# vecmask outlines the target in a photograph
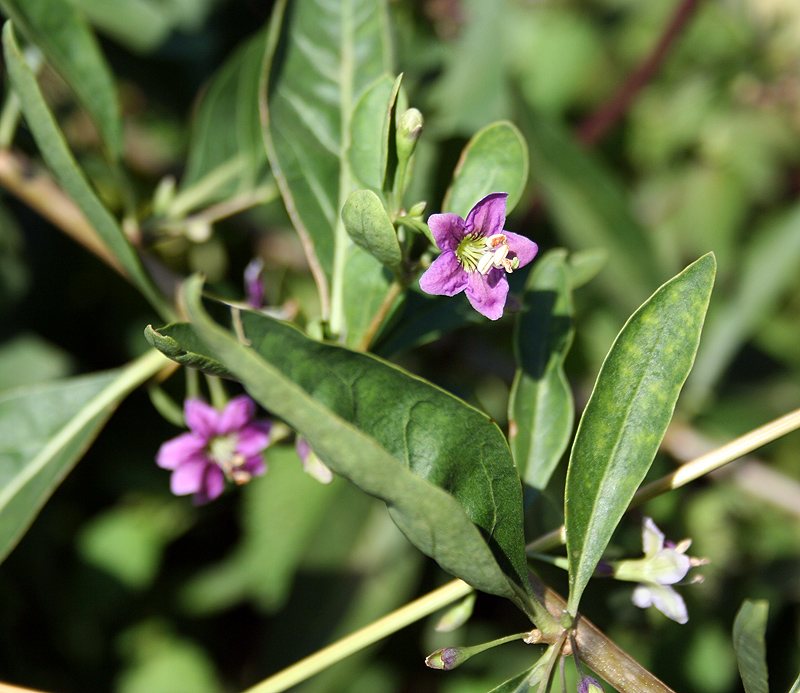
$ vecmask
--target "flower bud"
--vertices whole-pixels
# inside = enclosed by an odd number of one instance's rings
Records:
[[[472,656],[471,648],[461,647],[446,647],[431,654],[426,658],[425,662],[428,667],[445,671],[454,669]]]
[[[396,142],[398,160],[402,162],[406,162],[415,149],[417,141],[422,131],[424,121],[421,112],[415,108],[410,108],[403,113],[399,118],[397,123]]]
[[[408,211],[407,216],[415,218],[421,218],[424,213],[427,203],[426,201],[421,201],[412,206],[410,210]]]
[[[603,693],[603,689],[598,680],[593,677],[586,675],[581,675],[577,689],[578,693]]]

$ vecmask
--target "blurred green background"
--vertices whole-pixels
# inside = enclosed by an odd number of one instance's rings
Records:
[[[578,135],[651,53],[681,4],[678,0],[396,0],[389,3],[395,34],[397,72],[426,121],[409,198],[424,199],[435,213],[463,144],[479,127],[507,117],[525,132],[532,156],[530,185],[507,225],[547,248],[606,249],[601,274],[575,294],[577,338],[566,365],[579,407],[585,403],[603,357],[628,315],[667,278],[710,249],[718,257],[719,273],[700,352],[653,476],[800,405],[800,4],[793,0],[708,0],[696,3],[659,67],[619,120],[592,145]],[[169,494],[167,474],[153,463],[159,444],[180,431],[157,414],[145,392],[136,392],[123,405],[0,569],[0,680],[53,692],[196,693],[237,692],[448,579],[407,544],[380,505],[339,480],[324,488],[305,477],[290,445],[269,450],[269,474],[201,509]],[[716,693],[741,690],[729,635],[734,615],[744,597],[769,599],[768,657],[773,691],[787,691],[800,669],[800,442],[796,432],[731,468],[643,507],[672,540],[693,537],[692,555],[709,557],[702,584],[683,587],[691,619],[684,627],[630,604],[630,586],[605,582],[590,585],[583,603],[586,615],[675,690]],[[272,3],[253,0],[72,0],[94,25],[117,80],[125,127],[125,158],[143,218],[162,179],[192,176],[191,163],[208,134],[197,119],[206,84],[236,49],[265,26]],[[5,191],[0,202],[0,390],[116,366],[147,349],[141,331],[157,318],[132,288]],[[422,658],[441,646],[480,642],[526,628],[523,617],[500,599],[479,595],[474,619],[453,635],[436,634],[433,621],[419,623],[303,685],[302,691],[483,693],[528,665],[534,654],[519,642],[488,653],[450,674],[427,670]],[[274,306],[312,293],[313,284],[278,200],[215,224],[211,236],[153,234],[152,251],[176,272],[204,271],[220,293],[240,298],[242,269],[256,253],[266,260],[267,297]],[[398,362],[481,406],[502,425],[514,366],[510,350],[511,320],[454,331],[413,352],[393,355]],[[93,130],[64,83],[45,68],[41,82],[75,153],[111,209],[122,209]],[[559,524],[560,473],[553,483],[552,500],[530,520],[530,538]],[[624,521],[613,546],[618,555],[639,555],[640,516]],[[244,96],[211,122],[222,133],[245,107]],[[565,592],[565,576],[543,566],[544,579]],[[35,148],[23,126],[14,144],[35,157]],[[182,378],[176,375],[165,387],[174,398],[182,398]]]

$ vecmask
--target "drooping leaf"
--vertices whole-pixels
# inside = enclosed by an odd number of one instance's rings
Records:
[[[515,125],[505,120],[487,126],[473,136],[463,151],[454,173],[454,177],[442,203],[442,211],[455,213],[464,218],[478,201],[492,192],[508,192],[507,213],[511,212],[521,196],[527,182],[529,166],[529,156],[525,139]]]
[[[73,5],[66,0],[0,0],[0,7],[26,37],[41,50],[49,62],[73,90],[94,121],[111,160],[118,160],[122,147],[122,131],[121,120],[113,76],[91,29]]]
[[[796,285],[800,266],[800,206],[795,206],[791,212],[771,223],[754,235],[752,242],[743,251],[743,267],[737,279],[734,295],[715,311],[710,311],[705,340],[699,352],[695,369],[687,384],[687,396],[697,407],[708,397],[714,385],[723,374],[744,343],[765,319],[776,310],[779,299]]]
[[[251,192],[272,180],[262,136],[259,115],[259,88],[266,45],[266,35],[262,30],[237,49],[217,72],[203,94],[194,118],[185,175],[181,181],[181,190],[200,187],[202,181],[215,181],[208,194],[201,200],[204,204]]]
[[[652,284],[652,278],[662,276],[644,232],[632,218],[622,187],[596,157],[580,148],[573,138],[557,123],[543,116],[531,115],[524,129],[530,153],[532,176],[565,242],[577,250],[600,247],[608,250],[608,267],[599,277],[607,291],[614,296],[622,307],[629,310],[635,307],[635,296],[642,296]]]
[[[12,390],[0,395],[0,511],[0,560],[4,559],[14,547],[35,518],[42,506],[92,442],[118,404],[129,392],[155,373],[166,362],[158,352],[150,352],[123,369]]]
[[[277,3],[273,12],[266,61],[267,74],[261,95],[263,133],[270,163],[293,223],[330,279],[334,271],[334,253],[343,261],[349,241],[340,218],[340,211],[346,198],[355,187],[348,159],[350,129],[355,107],[364,92],[391,69],[385,5],[382,0],[298,0]]]
[[[574,409],[572,393],[564,372],[563,364],[573,336],[571,290],[566,250],[551,250],[538,260],[527,281],[524,299],[525,309],[517,317],[515,333],[515,352],[518,366],[509,399],[510,444],[520,474],[526,486],[543,491],[569,443],[574,423]]]
[[[693,364],[714,280],[716,265],[713,254],[708,253],[661,287],[633,314],[615,340],[599,373],[596,384],[579,424],[568,468],[565,498],[565,521],[570,577],[569,612],[575,614],[583,591],[625,510],[652,462],[671,418],[680,390]]]
[[[737,613],[733,628],[733,643],[736,654],[739,670],[746,693],[769,693],[765,638],[769,603],[764,600],[745,600]]]
[[[163,317],[168,318],[173,313],[153,285],[133,247],[119,224],[102,203],[74,158],[53,116],[46,105],[35,76],[24,59],[15,38],[12,22],[8,20],[3,29],[3,40],[5,59],[13,87],[22,105],[23,113],[44,159],[64,189],[83,212],[97,234],[119,261],[129,279]]]
[[[402,255],[396,231],[378,195],[370,190],[357,190],[348,197],[342,210],[342,216],[347,232],[352,240],[381,263],[390,268],[398,268],[402,260]]]
[[[414,544],[448,570],[481,590],[512,597],[514,593],[502,571],[518,584],[527,586],[522,530],[520,483],[502,433],[488,417],[442,390],[376,358],[311,340],[294,328],[257,313],[243,312],[241,328],[252,347],[246,347],[231,334],[215,325],[200,311],[197,283],[187,285],[188,304],[199,336],[209,345],[212,354],[243,382],[249,393],[273,414],[282,418],[302,436],[329,467],[369,493],[387,502],[394,520]],[[157,331],[169,337],[172,326]]]

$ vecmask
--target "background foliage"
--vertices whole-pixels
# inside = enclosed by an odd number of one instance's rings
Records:
[[[390,2],[394,67],[426,121],[411,186],[436,191],[427,212],[438,211],[459,152],[474,132],[501,118],[517,124],[529,143],[530,179],[507,226],[548,247],[569,248],[568,274],[573,285],[575,339],[564,366],[580,412],[604,357],[625,319],[663,282],[710,249],[718,256],[717,280],[696,364],[651,475],[797,407],[800,395],[800,11],[794,2],[698,2],[660,67],[613,128],[596,138],[586,127],[658,42],[677,7],[675,0],[497,0]],[[200,510],[169,494],[166,474],[152,462],[159,443],[176,434],[141,390],[126,399],[0,569],[0,680],[47,690],[194,693],[240,690],[442,582],[446,575],[412,548],[389,520],[383,506],[340,480],[325,488],[306,478],[289,447],[271,449],[268,475]],[[265,259],[268,303],[309,316],[316,314],[313,281],[271,178],[258,131],[252,39],[264,30],[270,4],[243,0],[122,1],[74,0],[69,8],[92,25],[78,51],[85,65],[105,58],[119,97],[124,133],[117,132],[102,83],[85,96],[75,87],[85,82],[43,67],[40,83],[78,161],[110,210],[158,220],[142,230],[154,256],[174,272],[202,271],[217,294],[240,299],[242,270],[254,254]],[[787,690],[800,665],[800,463],[796,433],[715,477],[651,502],[646,508],[670,538],[693,537],[692,555],[709,557],[704,584],[682,589],[692,618],[684,627],[630,605],[628,587],[610,582],[588,585],[581,608],[636,658],[677,689],[713,693],[739,690],[730,630],[743,598],[770,600],[767,648],[772,689]],[[0,200],[0,391],[119,366],[147,349],[141,327],[161,320],[127,284],[9,193]],[[433,622],[418,624],[306,683],[305,691],[485,691],[529,665],[530,654],[521,643],[471,661],[452,676],[423,668],[422,657],[436,647],[487,640],[520,629],[524,621],[505,601],[479,595],[475,617],[456,636],[434,633]],[[503,428],[514,370],[511,321],[462,329],[468,320],[457,314],[427,325],[426,345],[409,352],[387,339],[377,351],[482,408]],[[230,219],[181,225],[186,213],[232,198],[258,203]],[[624,522],[609,551],[636,555],[640,530],[635,516]],[[581,278],[577,251],[606,250],[604,269],[586,285]],[[558,503],[530,519],[529,536],[559,524]],[[18,14],[41,3],[3,1],[0,8],[24,29]],[[38,157],[24,126],[14,144]],[[548,490],[557,499],[565,482],[562,464]],[[544,567],[547,581],[566,592],[566,579]],[[168,196],[167,176],[175,176],[177,197]],[[167,391],[180,399],[180,384],[168,382]]]

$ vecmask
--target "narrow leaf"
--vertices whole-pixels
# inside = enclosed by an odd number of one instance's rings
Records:
[[[0,552],[0,562],[8,555],[33,521],[42,506],[90,445],[118,404],[129,392],[154,374],[166,361],[154,350],[123,369],[23,388],[0,395]]]
[[[402,260],[402,254],[395,229],[387,214],[385,209],[377,194],[369,190],[357,190],[349,196],[342,210],[342,217],[347,231],[353,241],[384,265],[390,268],[398,268]]]
[[[363,94],[354,110],[351,126],[351,132],[348,156],[355,184],[377,192],[381,191],[387,162],[381,160],[381,152],[387,148],[382,138],[388,137],[388,132],[384,134],[383,122],[391,110],[396,92],[394,88],[394,80],[388,75],[383,75]]]
[[[66,0],[0,0],[0,7],[29,40],[39,48],[53,67],[73,90],[95,123],[110,158],[115,161],[121,156],[122,134],[121,121],[113,76],[92,30],[72,4]]]
[[[737,613],[733,628],[733,643],[736,654],[739,670],[746,693],[769,693],[765,638],[769,603],[764,600],[745,600]]]
[[[313,449],[331,469],[387,503],[394,520],[415,545],[449,571],[481,590],[510,597],[513,591],[502,571],[519,585],[527,586],[522,529],[520,484],[502,433],[488,417],[442,390],[372,356],[316,342],[290,326],[253,312],[242,313],[242,329],[253,348],[246,347],[213,323],[200,310],[197,280],[186,286],[189,309],[199,336],[211,347],[218,360],[239,377],[251,395],[274,414],[282,418],[310,443]],[[168,335],[170,326],[158,331]]]
[[[99,236],[117,258],[126,272],[129,279],[142,293],[162,316],[168,318],[172,312],[157,291],[145,271],[136,252],[117,221],[104,206],[76,162],[56,122],[46,104],[35,77],[23,57],[15,38],[12,22],[8,20],[3,29],[3,43],[6,62],[13,87],[21,102],[24,115],[44,159],[57,178],[60,184],[82,211]]]
[[[272,180],[261,132],[258,93],[266,44],[266,35],[262,30],[238,48],[216,73],[204,93],[196,111],[193,123],[186,172],[181,182],[182,191],[197,185],[204,179],[229,171],[226,177],[203,200],[204,204],[247,193]]]
[[[660,288],[633,314],[615,340],[599,373],[595,387],[581,419],[573,446],[567,475],[565,499],[565,520],[570,577],[569,613],[576,614],[581,595],[629,502],[650,467],[670,420],[681,388],[693,364],[714,280],[716,264],[713,254],[708,253]]]
[[[524,298],[525,310],[517,316],[515,334],[515,351],[518,367],[513,384],[509,403],[510,443],[514,458],[525,485],[533,489],[544,490],[557,464],[568,446],[574,424],[574,409],[572,393],[564,372],[563,364],[573,338],[571,290],[566,251],[560,249],[547,252],[536,264],[527,281]]]
[[[526,185],[529,169],[529,155],[524,137],[511,122],[502,121],[487,126],[474,135],[463,151],[454,173],[453,181],[445,196],[442,207],[442,212],[453,212],[465,219],[470,210],[480,199],[493,192],[508,192],[507,212],[511,212],[518,201]]]
[[[277,3],[273,15],[261,101],[264,137],[270,162],[293,222],[301,236],[306,236],[318,261],[329,276],[333,273],[335,244],[348,241],[340,220],[340,211],[346,198],[355,187],[351,177],[347,156],[353,112],[362,94],[390,69],[386,9],[382,0],[297,0],[288,7],[286,2]],[[341,227],[342,238],[335,240],[337,226]]]

